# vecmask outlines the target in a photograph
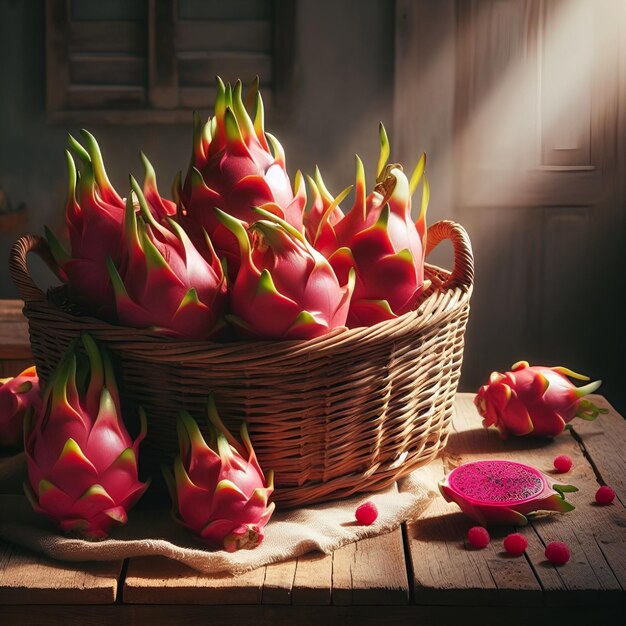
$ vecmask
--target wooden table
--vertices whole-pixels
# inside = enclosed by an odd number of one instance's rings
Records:
[[[521,530],[530,542],[525,557],[506,557],[501,541],[511,528],[492,529],[492,543],[484,550],[469,550],[463,539],[472,522],[438,496],[421,519],[387,535],[349,545],[328,556],[315,554],[294,561],[268,566],[239,577],[219,578],[199,574],[183,565],[160,558],[129,559],[123,562],[76,564],[56,562],[0,542],[0,624],[114,624],[279,624],[434,624],[545,623],[550,625],[580,623],[615,624],[624,607],[626,596],[626,459],[626,422],[613,409],[593,423],[577,420],[574,429],[553,440],[500,440],[495,431],[484,431],[469,394],[458,394],[453,430],[444,454],[432,464],[439,475],[465,461],[490,457],[524,461],[549,473],[555,455],[571,455],[575,465],[566,479],[581,490],[567,496],[577,507],[570,514],[545,516]],[[565,540],[572,549],[572,560],[564,566],[554,568],[544,558],[544,545],[551,540]],[[618,494],[614,503],[605,507],[594,504],[594,495],[600,482],[612,485]],[[611,408],[604,398],[596,396],[596,402]]]

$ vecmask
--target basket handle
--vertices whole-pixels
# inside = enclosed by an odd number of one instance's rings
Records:
[[[470,239],[465,229],[460,225],[454,222],[447,220],[441,220],[431,225],[428,230],[427,235],[427,243],[426,256],[442,241],[448,239],[451,241],[454,251],[454,265],[449,279],[446,284],[446,288],[453,288],[458,286],[467,287],[472,287],[474,280],[474,259]]]
[[[9,265],[10,274],[16,286],[21,297],[26,303],[34,301],[41,302],[46,301],[46,296],[34,283],[28,271],[27,262],[27,256],[29,252],[33,252],[40,257],[56,276],[60,278],[60,270],[52,254],[48,243],[43,237],[35,235],[26,235],[17,240],[13,245],[10,252]]]

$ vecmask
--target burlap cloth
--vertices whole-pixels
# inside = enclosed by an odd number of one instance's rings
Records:
[[[265,565],[298,557],[312,551],[319,551],[327,554],[346,544],[392,531],[404,522],[418,518],[436,494],[433,469],[428,466],[416,471],[385,490],[301,508],[275,512],[267,526],[265,540],[255,549],[229,553],[208,548],[175,523],[166,509],[141,507],[141,501],[130,513],[127,525],[113,529],[109,538],[99,542],[89,542],[59,534],[46,519],[34,513],[21,488],[25,475],[24,455],[0,459],[0,538],[63,561],[107,561],[142,556],[162,556],[179,561],[201,572],[236,575]],[[378,519],[370,526],[359,525],[353,516],[357,506],[366,500],[374,501],[379,511]]]

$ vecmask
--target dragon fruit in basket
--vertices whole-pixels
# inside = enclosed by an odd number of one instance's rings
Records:
[[[80,130],[87,149],[70,135],[68,139],[70,148],[83,167],[79,178],[70,150],[65,152],[68,175],[68,184],[65,211],[65,220],[69,235],[70,252],[66,252],[52,231],[46,227],[46,237],[61,274],[61,278],[68,283],[72,300],[106,318],[110,316],[114,307],[114,295],[108,273],[106,260],[109,256],[118,264],[121,257],[121,241],[125,203],[111,184],[105,169],[103,158],[95,137],[86,130]],[[175,203],[159,197],[154,169],[146,157],[142,154],[145,173],[144,190],[154,209],[156,217],[160,219],[175,212]]]
[[[230,276],[235,277],[239,261],[237,241],[218,219],[213,209],[216,207],[248,224],[259,219],[252,207],[264,205],[299,230],[302,228],[302,216],[306,199],[300,175],[297,180],[295,196],[286,169],[285,154],[277,138],[265,132],[263,103],[256,82],[247,98],[255,103],[254,122],[243,105],[241,80],[233,88],[218,77],[214,116],[203,125],[198,115],[194,119],[194,138],[191,164],[179,194],[181,221],[195,243],[201,246],[204,239],[203,229],[208,232],[220,257],[226,256]]]
[[[335,199],[327,192],[318,170],[315,180],[309,179],[314,198],[312,206],[305,214],[305,224],[309,239],[328,259],[340,280],[344,283],[351,268],[356,269],[356,281],[347,321],[349,327],[366,326],[404,314],[412,309],[424,288],[424,267],[426,228],[425,216],[429,198],[429,187],[424,172],[426,159],[423,154],[409,182],[400,165],[394,164],[387,165],[389,146],[385,130],[381,123],[380,130],[381,148],[378,169],[378,183],[372,193],[367,196],[364,169],[360,158],[356,158],[357,167],[354,206],[344,217],[338,205],[350,189],[345,190]],[[417,222],[413,222],[411,216],[411,196],[423,178],[422,202]]]
[[[239,241],[241,258],[240,268],[231,290],[231,314],[227,318],[247,336],[270,339],[308,339],[322,335],[345,324],[354,281],[353,270],[348,273],[345,283],[340,284],[328,261],[308,243],[304,235],[278,217],[261,209],[258,211],[267,218],[256,222],[250,228],[252,241],[242,222],[216,209],[220,220],[232,231]]]
[[[273,471],[268,472],[267,481],[258,463],[244,422],[241,427],[241,437],[243,445],[230,433],[219,417],[212,393],[208,402],[209,432],[208,445],[195,421],[187,412],[181,412],[177,426],[180,449],[180,456],[175,460],[174,476],[168,468],[162,468],[173,503],[173,515],[176,520],[212,546],[231,552],[240,549],[251,549],[260,544],[264,537],[264,529],[274,510],[276,504],[267,502],[273,491]]]
[[[588,381],[589,378],[563,367],[530,366],[527,361],[521,361],[513,365],[512,370],[506,373],[492,372],[488,384],[481,386],[475,397],[474,402],[483,420],[483,424],[486,428],[493,425],[497,427],[502,438],[506,438],[510,435],[523,436],[542,436],[553,437],[561,433],[569,422],[576,417],[591,421],[608,410],[595,405],[592,401],[583,397],[599,389],[602,381],[595,381],[581,387],[574,386],[567,377]]]
[[[88,358],[78,353],[78,341],[72,344],[51,377],[43,395],[41,411],[27,414],[24,435],[28,474],[25,490],[35,511],[48,517],[62,529],[88,539],[104,539],[113,525],[127,522],[127,512],[145,491],[148,485],[138,480],[138,447],[145,434],[145,417],[142,413],[142,431],[133,443],[122,421],[119,395],[109,356],[84,332],[81,339]]]
[[[107,262],[114,290],[117,318],[123,325],[141,328],[149,328],[166,335],[187,339],[204,339],[219,330],[226,301],[226,283],[223,270],[207,236],[204,243],[207,253],[203,256],[191,242],[184,230],[170,217],[160,223],[155,219],[146,199],[136,181],[131,177],[132,191],[126,204],[120,263],[118,268],[109,256]],[[140,211],[137,216],[133,203],[133,194],[138,200]]]
[[[0,446],[17,446],[23,439],[23,425],[26,412],[31,408],[35,412],[39,411],[41,402],[38,376],[34,365],[14,377],[0,378]]]

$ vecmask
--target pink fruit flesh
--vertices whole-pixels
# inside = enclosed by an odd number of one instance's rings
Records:
[[[555,541],[548,544],[545,549],[545,556],[550,562],[556,565],[562,565],[568,562],[570,558],[570,551],[568,547],[564,542]]]
[[[485,548],[490,542],[490,536],[486,528],[479,526],[475,526],[470,528],[467,535],[468,541],[472,547],[479,549]]]
[[[597,491],[595,495],[595,499],[598,504],[608,504],[612,503],[616,495],[614,491],[611,487],[605,485],[600,487]]]
[[[544,486],[542,478],[538,471],[530,467],[519,464],[515,466],[497,461],[482,461],[462,466],[456,469],[450,477],[450,486],[462,492],[468,500],[477,503],[508,505],[520,503],[530,499],[542,491]]]
[[[522,534],[518,533],[510,533],[504,540],[503,545],[505,550],[509,555],[514,556],[520,556],[524,553],[528,546],[528,541]]]
[[[561,455],[554,458],[553,464],[558,473],[564,473],[568,472],[571,468],[573,464],[572,460],[569,456],[565,455]]]
[[[483,460],[464,464],[450,472],[440,484],[440,490],[445,499],[457,503],[466,514],[480,524],[485,525],[490,523],[499,524],[525,525],[529,519],[525,516],[539,510],[565,512],[570,511],[575,507],[565,500],[564,492],[578,491],[574,486],[558,484],[550,477],[531,467],[517,462],[498,460]]]
[[[355,517],[358,523],[364,525],[369,525],[373,524],[376,520],[378,516],[378,511],[376,506],[372,501],[367,501],[358,507],[355,512]]]

